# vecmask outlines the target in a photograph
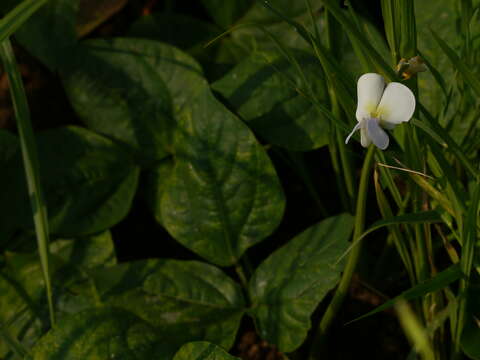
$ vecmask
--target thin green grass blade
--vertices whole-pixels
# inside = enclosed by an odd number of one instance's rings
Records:
[[[363,33],[360,32],[357,27],[346,15],[336,2],[331,0],[323,0],[323,3],[326,9],[330,11],[337,20],[352,37],[350,38],[352,42],[355,42],[358,47],[364,50],[364,52],[374,63],[380,72],[382,72],[389,80],[396,80],[397,76],[394,70],[387,64],[383,58],[370,43]]]
[[[48,2],[48,0],[25,0],[8,13],[7,15],[0,20],[0,42],[6,39],[13,34],[21,25],[27,21],[29,17],[37,11],[37,10]]]
[[[475,74],[471,71],[466,63],[462,61],[452,48],[444,41],[432,30],[430,30],[435,40],[452,63],[462,76],[464,80],[475,92],[477,96],[480,96],[480,81]]]
[[[46,289],[49,308],[51,325],[55,325],[55,319],[52,298],[52,292],[49,267],[49,231],[46,204],[42,194],[39,165],[37,155],[33,131],[30,119],[30,113],[21,76],[18,69],[9,38],[0,43],[0,56],[9,82],[11,95],[17,123],[27,183],[33,214],[34,224],[37,237],[38,248]]]
[[[429,293],[434,292],[443,288],[462,277],[462,272],[457,264],[455,264],[442,271],[432,278],[425,281],[403,292],[399,295],[379,306],[373,310],[347,323],[349,324],[373,315],[389,308],[396,304],[398,301],[402,300],[406,301],[415,299],[423,296]]]

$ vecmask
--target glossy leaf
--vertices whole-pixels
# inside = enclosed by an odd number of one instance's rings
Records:
[[[172,236],[185,246],[212,262],[222,266],[228,266],[236,263],[246,249],[259,242],[272,233],[282,218],[284,206],[284,196],[275,171],[265,151],[245,125],[214,98],[209,89],[204,89],[184,108],[180,115],[182,125],[176,140],[176,164],[172,175],[166,187],[161,206],[161,212],[164,225]]]
[[[192,342],[182,346],[180,350],[176,354],[173,360],[234,360],[239,358],[234,357],[230,355],[221,348],[212,343],[204,342]]]
[[[43,187],[48,208],[49,221],[52,233],[61,234],[67,236],[76,236],[93,233],[107,229],[120,221],[128,212],[136,190],[138,171],[130,154],[110,140],[106,138],[82,128],[74,127],[66,127],[47,131],[38,134],[37,141]],[[25,182],[20,160],[16,159],[14,168],[11,173],[12,179],[16,179],[12,191],[23,194],[24,199],[20,202],[16,208],[20,213],[20,217],[17,221],[17,226],[26,227],[31,223],[30,210],[28,206]]]
[[[125,310],[111,308],[87,309],[63,320],[37,343],[33,350],[33,360],[99,360],[120,358],[125,360],[148,359],[165,359],[168,352],[168,344],[163,345],[154,327]]]
[[[246,249],[269,235],[277,226],[283,214],[284,204],[283,192],[273,167],[265,151],[245,125],[222,105],[213,96],[198,64],[189,56],[173,47],[148,40],[128,39],[116,39],[110,42],[96,41],[88,44],[96,49],[110,48],[113,57],[119,52],[126,56],[130,54],[149,54],[143,59],[158,70],[158,79],[163,81],[172,97],[172,110],[178,125],[174,142],[175,165],[173,173],[165,188],[160,210],[163,224],[173,237],[184,245],[210,261],[222,265],[234,264]],[[108,110],[108,119],[115,119]]]
[[[165,157],[171,150],[172,135],[175,123],[172,117],[172,101],[161,75],[165,70],[161,58],[163,54],[161,45],[153,41],[126,39],[109,40],[92,40],[77,49],[74,63],[71,69],[63,72],[64,85],[72,105],[80,117],[90,129],[109,136],[128,144],[136,153],[137,158],[145,165]]]
[[[323,298],[339,281],[343,263],[338,263],[339,258],[347,248],[353,225],[353,219],[351,215],[345,214],[328,218],[306,230],[267,258],[257,269],[250,281],[249,292],[252,303],[251,313],[255,319],[255,323],[260,335],[269,342],[278,346],[281,352],[290,352],[299,347],[303,342],[311,325],[310,316]]]
[[[232,346],[245,306],[244,299],[240,287],[219,269],[213,266],[195,261],[159,260],[150,260],[126,264],[99,271],[95,274],[95,282],[100,290],[102,299],[105,303],[126,309],[154,325],[164,340],[177,348],[186,342],[200,340],[210,341],[227,348]]]
[[[269,142],[296,151],[305,151],[314,149],[328,143],[330,121],[318,111],[310,99],[312,93],[320,103],[328,103],[328,97],[325,77],[317,58],[303,51],[291,51],[309,84],[305,84],[298,68],[278,52],[256,52],[229,72],[226,76],[213,84],[213,89],[219,92],[256,133]]]

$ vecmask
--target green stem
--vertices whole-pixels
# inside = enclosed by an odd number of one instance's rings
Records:
[[[55,320],[49,264],[49,231],[46,205],[41,188],[40,174],[40,170],[37,156],[34,136],[30,118],[30,114],[22,79],[17,66],[13,50],[9,38],[0,43],[0,55],[9,83],[11,96],[17,123],[23,160],[26,176],[28,191],[30,198],[41,266],[47,295],[51,325],[55,325]]]
[[[347,294],[349,286],[359,258],[361,250],[361,244],[356,244],[350,252],[340,282],[332,300],[329,305],[320,323],[312,346],[311,357],[321,358],[319,352],[323,347],[325,343],[327,333]],[[362,169],[358,191],[358,195],[357,199],[353,239],[354,244],[364,231],[366,204],[370,172],[374,161],[375,148],[372,144],[367,152]]]

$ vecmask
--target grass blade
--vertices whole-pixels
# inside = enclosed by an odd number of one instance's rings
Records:
[[[405,291],[369,312],[347,323],[349,324],[368,317],[391,307],[401,300],[407,301],[421,297],[429,293],[434,292],[443,288],[462,277],[462,272],[459,266],[455,263],[432,278],[425,281]]]
[[[48,2],[48,0],[25,0],[9,12],[4,18],[0,19],[0,42],[6,39],[14,33],[22,24],[26,22],[31,15],[35,13],[38,9]]]
[[[16,62],[10,40],[7,39],[0,43],[0,56],[9,82],[11,95],[17,123],[28,189],[31,203],[41,265],[47,293],[51,324],[54,325],[55,321],[52,298],[52,293],[49,266],[49,252],[48,248],[49,240],[49,232],[46,205],[42,195],[39,166],[34,138],[33,130],[31,125],[29,109],[22,80]]]

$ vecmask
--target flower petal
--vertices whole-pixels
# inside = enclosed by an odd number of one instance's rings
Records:
[[[385,131],[381,128],[379,124],[379,120],[375,118],[370,118],[366,120],[366,128],[368,136],[375,145],[382,150],[384,150],[388,147],[389,143],[389,138]]]
[[[391,128],[400,123],[409,121],[413,115],[416,103],[414,94],[410,89],[401,83],[391,82],[386,87],[377,110],[377,114],[383,126],[387,128]]]
[[[358,80],[357,85],[357,96],[358,100],[357,104],[356,117],[359,122],[363,119],[367,118],[372,116],[372,113],[374,113],[382,97],[383,92],[385,87],[385,82],[382,76],[378,74],[374,73],[366,73],[361,76]]]
[[[366,127],[361,127],[360,131],[361,137],[361,145],[366,148],[367,147],[371,144],[372,141],[371,140],[368,135]]]
[[[350,139],[357,130],[362,126],[362,122],[358,122],[355,126],[351,132],[347,137],[345,141],[345,144],[349,144],[348,143]]]

